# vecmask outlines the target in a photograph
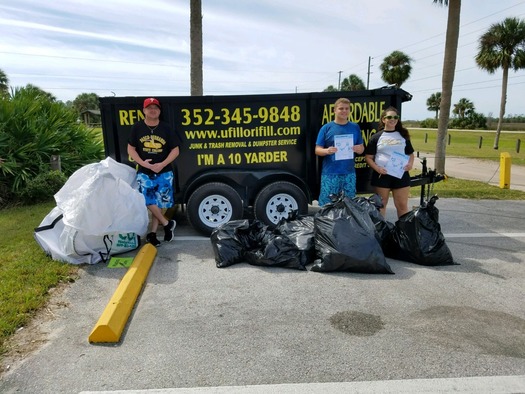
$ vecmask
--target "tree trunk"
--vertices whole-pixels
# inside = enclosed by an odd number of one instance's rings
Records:
[[[201,0],[190,0],[190,41],[191,63],[190,70],[191,92],[191,96],[203,96],[203,51],[202,28],[202,13]]]
[[[501,94],[500,111],[499,116],[493,148],[495,149],[499,149],[499,140],[502,127],[503,119],[505,114],[506,104],[507,93],[508,77],[509,70],[508,66],[504,66],[503,69],[502,90]]]
[[[445,174],[446,143],[448,126],[450,114],[452,90],[456,64],[458,41],[460,25],[460,20],[461,0],[449,0],[445,49],[443,66],[442,85],[442,92],[439,115],[435,154],[435,169],[437,173]]]

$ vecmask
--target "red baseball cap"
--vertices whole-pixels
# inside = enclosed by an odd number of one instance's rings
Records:
[[[146,108],[150,105],[157,105],[160,109],[160,104],[158,100],[155,98],[148,98],[144,100],[144,103],[143,108]]]

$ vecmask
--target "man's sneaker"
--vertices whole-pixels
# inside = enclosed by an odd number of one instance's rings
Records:
[[[164,237],[164,241],[168,242],[173,240],[176,224],[175,220],[170,220],[166,226],[164,226],[165,235]]]
[[[157,233],[151,232],[149,233],[148,233],[146,237],[146,241],[154,246],[156,246],[160,245],[161,242],[157,239],[156,234]]]

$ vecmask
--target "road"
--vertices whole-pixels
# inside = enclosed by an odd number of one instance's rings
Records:
[[[58,292],[42,317],[26,330],[34,333],[28,340],[36,349],[21,360],[8,358],[9,367],[0,383],[1,393],[226,393],[450,392],[525,392],[525,273],[523,266],[525,259],[525,201],[479,201],[456,199],[439,199],[440,223],[448,245],[458,265],[429,267],[387,259],[395,275],[380,275],[345,273],[324,273],[252,266],[244,263],[225,268],[216,268],[210,240],[195,233],[180,216],[177,236],[173,243],[162,244],[119,344],[90,344],[87,338],[126,271],[122,268],[109,268],[102,264],[82,267],[80,278],[62,292]],[[394,212],[389,205],[388,218],[394,220]]]

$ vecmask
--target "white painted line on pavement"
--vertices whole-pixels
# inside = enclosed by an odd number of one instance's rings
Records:
[[[525,233],[453,233],[449,234],[444,234],[445,238],[496,238],[500,237],[519,238],[525,237]]]
[[[525,375],[517,376],[494,376],[451,378],[396,380],[349,382],[312,383],[241,386],[226,386],[183,388],[175,388],[140,390],[96,391],[84,391],[79,394],[196,394],[212,393],[217,394],[266,394],[270,393],[289,394],[340,394],[355,393],[359,394],[386,393],[408,393],[412,394],[431,393],[447,393],[451,392],[476,394],[483,393],[525,393]]]
[[[501,237],[516,238],[521,238],[525,237],[525,233],[450,233],[448,234],[444,234],[445,238],[497,238]],[[200,236],[175,236],[174,239],[176,241],[210,241],[210,237]]]
[[[172,239],[174,239],[174,241],[210,241],[210,239],[209,237],[201,236],[176,236]]]

